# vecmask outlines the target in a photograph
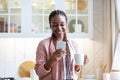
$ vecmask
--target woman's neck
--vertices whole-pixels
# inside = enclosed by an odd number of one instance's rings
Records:
[[[55,36],[55,34],[53,38],[57,41],[63,41],[64,40],[64,36]]]
[[[64,36],[63,38],[63,36],[59,37],[56,37],[57,41],[63,41]]]
[[[66,34],[60,36],[56,36],[53,34],[52,33],[52,37],[54,41],[67,41]]]

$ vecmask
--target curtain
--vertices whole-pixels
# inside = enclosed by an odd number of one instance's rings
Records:
[[[115,2],[115,27],[118,27],[114,29],[119,29],[118,30],[118,34],[117,32],[114,33],[117,35],[116,38],[117,36],[116,40],[117,39],[115,43],[116,43],[115,47],[114,51],[115,49],[113,57],[112,70],[120,70],[120,4],[119,6],[120,0],[114,0]],[[116,30],[115,30],[115,31],[116,31]],[[117,34],[116,34],[116,33],[117,33]]]

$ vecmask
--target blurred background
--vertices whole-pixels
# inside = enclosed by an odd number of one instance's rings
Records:
[[[67,33],[69,38],[74,40],[78,43],[80,52],[86,52],[89,58],[90,62],[86,65],[84,65],[80,74],[81,77],[90,76],[95,76],[96,80],[102,80],[102,73],[105,72],[110,72],[111,67],[112,63],[113,47],[113,31],[115,23],[114,22],[114,14],[112,13],[113,9],[112,0],[0,0],[0,65],[0,76],[1,78],[8,77],[12,77],[16,79],[26,77],[30,77],[30,69],[34,68],[36,53],[36,49],[39,42],[41,40],[51,35],[51,31],[49,25],[48,17],[50,12],[55,9],[59,9],[64,10],[68,17],[68,29]],[[21,67],[22,64],[27,61],[28,61],[22,69],[22,73],[20,73]],[[27,70],[26,72],[23,71]]]

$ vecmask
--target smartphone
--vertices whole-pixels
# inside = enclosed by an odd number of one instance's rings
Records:
[[[65,50],[66,48],[66,42],[64,41],[57,41],[56,47],[57,51],[58,49],[62,49]]]

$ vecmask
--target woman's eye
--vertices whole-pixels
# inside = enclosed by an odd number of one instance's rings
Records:
[[[53,24],[53,27],[62,26],[62,27],[66,25],[62,24]]]
[[[61,26],[64,26],[64,24],[61,24]]]
[[[52,26],[54,27],[58,26],[56,25],[56,24]]]

